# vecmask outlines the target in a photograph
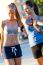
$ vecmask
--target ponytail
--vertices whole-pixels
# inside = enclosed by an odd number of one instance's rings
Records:
[[[38,7],[36,3],[33,3],[33,8],[36,15],[39,15]]]

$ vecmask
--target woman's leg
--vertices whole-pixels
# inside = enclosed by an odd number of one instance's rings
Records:
[[[21,57],[17,58],[15,58],[15,65],[21,65]]]
[[[14,59],[4,59],[5,65],[15,65]]]
[[[41,58],[36,59],[37,64],[39,65],[43,65],[43,57],[39,57]]]
[[[40,44],[38,45],[37,45],[33,47],[32,48],[33,55],[38,64],[39,65],[43,65],[43,61],[42,50],[42,45]]]

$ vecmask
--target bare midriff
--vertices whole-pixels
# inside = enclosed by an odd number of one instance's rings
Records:
[[[11,36],[10,36],[6,37],[8,36],[4,37],[4,42],[3,46],[11,46],[18,45],[18,39],[17,35],[13,35]]]

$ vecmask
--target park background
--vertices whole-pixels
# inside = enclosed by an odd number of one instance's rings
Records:
[[[27,37],[25,38],[22,37],[21,32],[19,35],[19,41],[21,45],[21,47],[23,54],[22,61],[22,65],[35,65],[37,64],[33,61],[35,61],[33,57],[31,49],[29,45],[29,42]],[[27,1],[25,0],[0,0],[0,25],[1,23],[1,21],[7,18],[8,18],[7,9],[7,5],[11,3],[12,2],[14,2],[17,6],[19,13],[20,15],[21,13],[20,17],[21,15],[21,18],[26,15],[19,12],[23,10],[23,5],[17,4],[20,3]],[[30,0],[33,2],[31,3],[36,3],[36,4],[38,7],[39,15],[42,16],[43,16],[43,0]],[[0,55],[0,65],[4,65],[3,59]],[[0,26],[0,36],[1,34],[1,25]],[[25,20],[22,19],[22,22],[25,23]],[[0,43],[1,45],[1,41],[0,39]]]

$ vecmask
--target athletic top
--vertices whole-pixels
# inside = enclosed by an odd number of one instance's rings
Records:
[[[34,30],[36,29],[32,26],[27,26],[28,28],[27,27],[28,31],[28,35],[30,47],[32,47],[43,42],[43,34],[42,34],[38,32],[36,31],[38,30]],[[27,19],[26,22],[27,24],[31,22],[33,20]],[[40,17],[38,15],[37,20],[41,21],[40,20]],[[42,29],[41,25],[40,28],[41,29]]]
[[[18,33],[18,24],[16,20],[15,24],[11,25],[7,19],[4,23],[5,24],[4,29],[4,42],[5,44],[12,43],[16,43],[16,39],[15,39]]]

